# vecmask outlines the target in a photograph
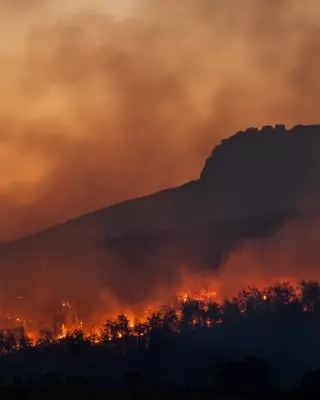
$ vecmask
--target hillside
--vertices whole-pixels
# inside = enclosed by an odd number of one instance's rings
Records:
[[[54,299],[67,296],[90,307],[101,295],[101,290],[107,286],[110,293],[127,302],[143,301],[163,281],[175,281],[177,266],[186,264],[191,268],[219,268],[231,252],[246,239],[255,239],[272,235],[290,218],[313,218],[318,212],[318,196],[320,192],[320,126],[297,126],[287,131],[282,125],[239,132],[214,148],[204,167],[198,180],[145,197],[124,202],[83,216],[17,241],[3,244],[0,249],[0,258],[3,279],[2,296],[6,300],[13,295],[21,294],[29,299],[28,303],[38,304],[41,297],[44,308]],[[148,285],[140,284],[148,281]]]

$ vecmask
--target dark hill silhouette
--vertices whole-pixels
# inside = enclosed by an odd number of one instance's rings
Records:
[[[297,126],[289,130],[279,124],[275,128],[249,129],[224,140],[214,148],[201,173],[199,180],[141,198],[128,201],[88,214],[28,237],[0,245],[0,260],[2,268],[3,296],[22,295],[38,303],[39,289],[46,305],[54,298],[68,296],[89,306],[99,298],[101,292],[92,289],[107,286],[120,297],[129,302],[142,300],[151,294],[160,281],[175,281],[177,265],[187,264],[195,268],[219,268],[231,252],[245,240],[268,237],[276,232],[288,220],[296,217],[312,219],[318,212],[317,201],[320,190],[320,126]]]

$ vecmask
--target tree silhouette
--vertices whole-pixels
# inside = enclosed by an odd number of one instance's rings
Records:
[[[302,281],[300,285],[301,289],[301,294],[304,311],[315,312],[319,311],[320,309],[320,286],[318,282],[312,281]]]
[[[147,323],[149,327],[150,330],[159,329],[162,327],[163,323],[163,317],[161,313],[162,312],[152,312],[147,318]]]
[[[216,371],[219,360],[234,360],[228,363],[225,362],[216,377],[215,389],[221,396],[261,398],[265,392],[271,399],[274,394],[269,366],[260,360],[265,359],[272,365],[285,362],[287,356],[296,362],[298,368],[305,372],[309,365],[316,367],[320,359],[317,352],[320,327],[318,315],[320,291],[318,282],[302,282],[297,288],[287,282],[275,284],[263,289],[251,287],[241,291],[238,295],[221,303],[190,297],[181,302],[177,301],[174,306],[165,306],[148,316],[146,322],[137,320],[131,325],[126,315],[120,314],[117,318],[107,320],[100,335],[91,336],[82,330],[76,330],[67,334],[62,340],[49,331],[42,332],[42,337],[37,343],[34,351],[22,351],[12,355],[16,350],[28,348],[31,344],[30,339],[21,328],[0,331],[0,366],[8,366],[21,356],[31,360],[36,357],[35,365],[40,364],[47,370],[46,364],[74,373],[80,372],[91,373],[111,377],[118,382],[125,371],[142,371],[146,378],[155,383],[169,381],[171,376],[181,384],[196,385],[208,376],[212,385],[212,365]],[[121,380],[122,385],[136,393],[134,388],[141,387],[139,382],[140,376],[127,374],[127,380]],[[307,391],[316,386],[317,375],[306,377],[301,390]],[[246,354],[251,354],[256,357],[242,359]]]
[[[11,353],[18,349],[18,340],[15,335],[11,332],[4,332],[1,336],[0,341],[1,351],[5,353]]]
[[[225,299],[222,306],[222,319],[224,323],[236,323],[238,320],[240,316],[241,310],[241,304],[237,298],[236,297],[230,300],[229,299]]]
[[[78,345],[78,346],[82,345],[86,345],[90,344],[90,341],[86,336],[84,331],[79,329],[67,334],[67,335],[64,340],[66,342],[72,345]]]
[[[18,348],[21,349],[26,349],[32,346],[33,342],[31,338],[29,338],[27,334],[24,333],[19,339],[18,342]]]
[[[132,330],[130,326],[130,322],[126,316],[125,314],[121,314],[118,316],[117,325],[118,337],[121,338],[126,338],[131,334]]]
[[[296,291],[293,285],[292,286],[289,282],[285,282],[281,283],[278,282],[268,288],[267,290],[267,294],[268,298],[273,302],[278,309],[288,304],[296,298]]]
[[[207,326],[212,326],[221,320],[221,306],[216,302],[209,301],[206,307],[206,312],[205,316],[207,323],[208,321]]]
[[[201,318],[201,306],[200,302],[194,299],[187,299],[187,301],[182,303],[182,314],[181,323],[184,327],[193,325],[198,322]]]
[[[179,325],[179,319],[176,310],[171,307],[164,311],[163,320],[163,329],[171,331],[178,331]]]

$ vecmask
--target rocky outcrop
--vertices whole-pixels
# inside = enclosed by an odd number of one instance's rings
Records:
[[[201,174],[201,180],[208,187],[209,191],[216,194],[221,199],[222,207],[227,205],[231,208],[236,209],[240,212],[245,210],[257,214],[283,210],[300,209],[302,203],[309,194],[313,196],[320,191],[320,126],[297,126],[287,131],[282,124],[275,127],[266,126],[260,130],[251,128],[243,132],[239,132],[230,138],[222,141],[220,145],[215,147]]]
[[[37,299],[37,288],[44,286],[47,300],[65,294],[86,300],[84,304],[95,303],[89,296],[99,297],[100,290],[91,291],[92,287],[107,286],[119,297],[130,302],[147,297],[161,281],[175,279],[175,271],[179,265],[188,265],[192,268],[219,268],[233,251],[245,240],[269,237],[276,233],[286,221],[299,215],[308,218],[313,218],[313,214],[318,213],[320,187],[320,126],[298,126],[287,130],[282,124],[275,127],[265,127],[260,130],[251,128],[222,141],[213,151],[206,163],[199,180],[142,198],[124,202],[80,217],[76,219],[26,238],[2,245],[0,249],[0,263],[2,267],[2,280],[1,293],[9,296],[13,292]]]

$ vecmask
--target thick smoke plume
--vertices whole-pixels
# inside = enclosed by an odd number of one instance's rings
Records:
[[[315,122],[318,115],[319,93],[320,42],[319,27],[320,8],[317,1],[281,0],[231,0],[121,1],[121,6],[113,6],[118,2],[80,1],[0,0],[0,23],[1,42],[0,53],[0,126],[1,182],[0,191],[1,237],[5,239],[20,236],[114,202],[180,183],[196,176],[213,145],[240,128],[282,122],[289,125]]]

